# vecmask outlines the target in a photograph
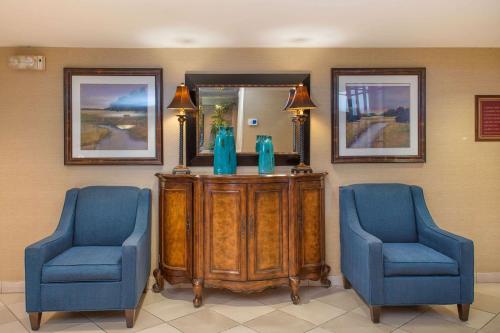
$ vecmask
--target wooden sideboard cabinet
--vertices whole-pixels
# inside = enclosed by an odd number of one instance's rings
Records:
[[[324,173],[294,175],[234,175],[224,176],[155,174],[159,179],[159,263],[153,274],[156,280],[153,290],[158,293],[163,289],[165,280],[172,284],[192,282],[194,295],[193,303],[197,307],[202,304],[202,291],[204,287],[224,288],[237,292],[255,292],[281,285],[290,285],[293,304],[299,304],[299,286],[301,279],[320,280],[327,288],[331,285],[327,277],[331,267],[325,264],[324,189]]]

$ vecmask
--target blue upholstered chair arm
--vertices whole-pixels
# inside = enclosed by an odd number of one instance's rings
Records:
[[[140,191],[135,224],[135,227],[131,235],[126,239],[122,245],[122,280],[123,284],[122,303],[122,307],[126,309],[131,309],[136,307],[140,296],[148,280],[150,271],[151,224],[151,193],[149,189],[144,189]]]
[[[340,198],[341,252],[341,266],[342,272],[363,297],[368,304],[376,305],[383,303],[383,266],[382,243],[380,239],[368,233],[361,227],[357,213],[353,190],[347,187],[341,187],[340,192]]]
[[[58,226],[52,235],[29,246],[25,250],[25,270],[26,306],[27,312],[32,312],[41,311],[40,296],[40,289],[42,268],[45,263],[66,250],[72,246],[73,236],[73,226],[78,189],[72,189],[66,192],[65,202]]]
[[[422,189],[417,186],[411,186],[412,195],[414,201],[416,221],[417,221],[418,235],[419,242],[434,249],[452,258],[458,262],[461,279],[462,288],[461,293],[462,303],[472,303],[473,299],[474,267],[474,247],[472,241],[463,237],[453,234],[438,227],[434,221],[426,205]]]

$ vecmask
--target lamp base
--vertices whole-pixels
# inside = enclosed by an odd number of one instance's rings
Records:
[[[311,167],[303,163],[300,163],[292,168],[291,171],[292,174],[308,173],[312,173],[313,171]]]
[[[191,170],[185,166],[181,165],[177,165],[172,171],[173,174],[176,175],[187,175],[191,174]]]

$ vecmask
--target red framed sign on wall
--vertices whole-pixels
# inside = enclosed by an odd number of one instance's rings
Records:
[[[500,95],[475,95],[475,113],[476,127],[475,131],[476,137],[476,141],[500,141]]]

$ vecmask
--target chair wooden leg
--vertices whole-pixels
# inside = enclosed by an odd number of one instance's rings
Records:
[[[470,304],[457,304],[457,306],[459,317],[461,321],[468,321],[469,316]]]
[[[29,315],[29,319],[31,327],[31,329],[35,331],[39,329],[40,327],[42,312],[30,312]]]
[[[127,309],[123,311],[125,312],[126,324],[127,328],[133,328],[133,327],[135,323],[136,309]]]
[[[379,323],[380,321],[381,310],[381,306],[369,306],[370,310],[370,314],[372,322],[375,323]]]
[[[351,289],[352,287],[351,283],[349,282],[347,278],[343,275],[342,277],[343,285],[344,289]]]

